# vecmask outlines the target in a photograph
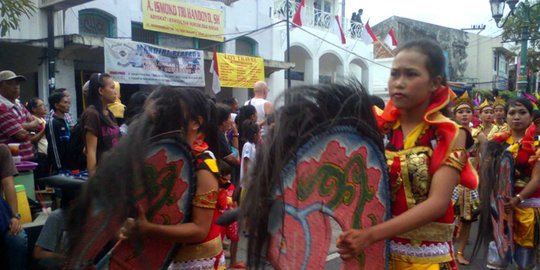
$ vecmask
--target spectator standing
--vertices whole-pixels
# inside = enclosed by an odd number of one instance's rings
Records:
[[[70,102],[67,96],[63,95],[62,90],[55,90],[49,97],[49,103],[54,112],[54,116],[47,121],[46,130],[46,137],[49,142],[47,152],[48,159],[52,169],[52,173],[55,174],[59,173],[63,169],[68,169],[66,166],[69,157],[68,152],[69,151],[68,147],[71,135],[69,123],[66,121],[65,116],[69,111],[70,107]]]
[[[64,117],[65,120],[68,124],[70,128],[73,128],[75,126],[76,122],[73,118],[69,112],[67,112]],[[70,104],[71,104],[71,97],[68,90],[65,88],[59,88],[54,90],[54,91],[58,91],[62,93],[67,99]],[[49,113],[46,115],[45,120],[47,123],[51,117],[52,118],[55,113],[54,108],[51,107]]]
[[[19,154],[22,160],[33,160],[34,158],[32,146],[30,139],[30,131],[37,131],[39,127],[39,121],[32,116],[25,107],[21,105],[18,99],[20,95],[20,82],[27,80],[22,75],[17,75],[13,72],[8,70],[0,71],[0,143],[8,144],[11,143],[20,143],[19,150]]]
[[[34,170],[34,178],[37,179],[48,176],[49,169],[48,166],[47,152],[48,142],[45,135],[45,128],[46,122],[44,118],[47,114],[47,110],[44,101],[37,97],[33,97],[27,104],[27,108],[39,122],[39,132],[31,132],[31,136],[30,141],[32,142],[34,149],[34,153],[38,155],[35,158],[35,160],[38,164],[37,170]]]
[[[265,81],[259,81],[254,84],[254,97],[243,104],[245,105],[251,105],[255,107],[257,111],[257,122],[261,127],[261,134],[264,136],[266,133],[266,119],[273,111],[273,107],[272,103],[267,100],[269,89]]]
[[[21,216],[18,212],[18,204],[17,197],[14,185],[14,176],[18,173],[12,159],[11,153],[6,145],[0,144],[0,178],[1,182],[0,209],[0,237],[2,248],[6,252],[3,252],[8,262],[8,270],[22,270],[26,269],[27,253],[27,236],[20,223]]]
[[[109,150],[117,143],[120,136],[120,131],[113,114],[108,108],[108,104],[114,103],[116,99],[116,93],[113,79],[108,73],[93,73],[90,78],[87,102],[88,106],[83,113],[81,117],[81,124],[83,131],[83,137],[85,142],[88,173],[92,176],[98,163],[103,153]]]

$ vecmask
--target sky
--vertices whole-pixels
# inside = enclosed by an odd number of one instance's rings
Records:
[[[482,35],[489,36],[495,36],[503,32],[496,27],[491,15],[489,0],[344,0],[346,3],[346,14],[350,18],[351,14],[361,8],[363,9],[362,19],[364,23],[369,19],[371,27],[372,26],[394,15],[457,29],[469,28],[473,25],[478,25],[482,24],[486,25],[486,29],[479,33]],[[508,6],[506,6],[505,13],[509,10]],[[478,33],[478,31],[467,31],[473,33]]]

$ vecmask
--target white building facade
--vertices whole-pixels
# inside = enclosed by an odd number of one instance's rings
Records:
[[[337,0],[305,0],[305,14],[302,28],[290,29],[290,63],[285,63],[287,49],[286,42],[285,6],[289,3],[291,20],[299,5],[300,0],[240,0],[227,5],[219,1],[197,0],[183,0],[191,4],[223,11],[225,24],[225,43],[218,46],[219,51],[234,54],[258,56],[265,59],[266,79],[270,88],[270,100],[276,98],[287,86],[285,68],[294,66],[291,72],[292,85],[342,81],[353,76],[370,89],[374,80],[371,71],[373,55],[372,45],[367,46],[359,40],[362,24],[341,18],[341,3]],[[72,7],[54,12],[55,76],[55,88],[68,88],[73,98],[72,113],[76,114],[82,111],[82,86],[92,73],[104,71],[103,41],[104,37],[128,39],[179,49],[203,49],[210,52],[217,42],[150,31],[142,29],[142,0],[97,0],[93,1],[75,0],[55,1]],[[22,17],[21,28],[0,39],[0,70],[9,69],[26,76],[28,80],[22,86],[21,100],[25,101],[35,96],[47,99],[49,80],[47,54],[47,10],[39,7],[41,1],[36,0],[37,12],[29,18]],[[241,103],[249,98],[249,89],[223,89],[216,98],[236,97]],[[331,30],[331,21],[338,14],[347,40],[347,44],[342,44],[337,34]],[[142,88],[131,85],[122,85],[122,96]],[[207,56],[206,67],[207,92],[211,87],[211,77],[208,72],[209,60]]]

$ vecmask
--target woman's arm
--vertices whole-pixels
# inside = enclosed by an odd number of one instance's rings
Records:
[[[50,251],[43,248],[38,245],[37,244],[34,248],[33,255],[34,258],[38,259],[51,258],[55,258],[62,259],[64,255]]]
[[[460,174],[457,170],[448,166],[444,165],[437,170],[433,176],[428,197],[425,201],[404,212],[404,213],[378,225],[362,230],[350,230],[339,236],[337,244],[339,253],[346,259],[354,257],[375,242],[393,237],[420,227],[444,215],[449,207],[453,190],[458,183]],[[464,147],[466,136],[464,131],[461,130],[454,148]]]
[[[97,161],[97,149],[98,139],[96,135],[90,132],[86,132],[85,136],[85,140],[87,165],[87,169],[90,176],[93,176],[95,172]]]
[[[30,134],[29,140],[30,138],[31,143],[35,144],[36,143],[45,135],[45,128],[41,129],[37,134]]]
[[[231,153],[231,154],[223,158],[223,160],[229,164],[229,165],[234,166],[240,165],[240,161],[239,158],[238,158]]]
[[[193,206],[193,215],[192,222],[173,225],[165,225],[150,223],[146,218],[143,211],[139,207],[139,218],[137,219],[135,227],[144,235],[152,236],[170,239],[176,242],[189,243],[195,243],[203,241],[209,233],[213,217],[214,209],[204,208]],[[211,191],[218,191],[218,181],[212,173],[206,170],[199,170],[197,173],[197,187],[196,194],[202,194]]]
[[[520,200],[524,200],[528,198],[536,192],[540,187],[540,161],[537,161],[534,166],[532,172],[530,181],[527,184],[523,189],[523,190],[510,199],[509,203],[513,206],[515,207],[522,201]]]

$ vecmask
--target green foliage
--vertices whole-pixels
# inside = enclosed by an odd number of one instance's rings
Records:
[[[518,96],[518,91],[511,91],[505,90],[503,91],[499,91],[499,97],[500,95],[503,99],[508,100],[512,98],[514,98]]]
[[[504,26],[502,37],[505,42],[514,41],[517,43],[522,39],[521,35],[524,27],[528,27],[530,37],[527,61],[528,68],[535,72],[539,70],[540,62],[540,1],[536,0],[528,1],[527,0],[517,5],[514,12],[514,16],[507,17],[508,20]],[[519,55],[519,51],[513,51],[518,55]]]
[[[36,11],[36,7],[32,0],[0,0],[0,14],[1,18],[0,23],[0,37],[5,36],[11,30],[15,30],[19,28],[20,20],[20,16],[25,15],[29,18]]]

